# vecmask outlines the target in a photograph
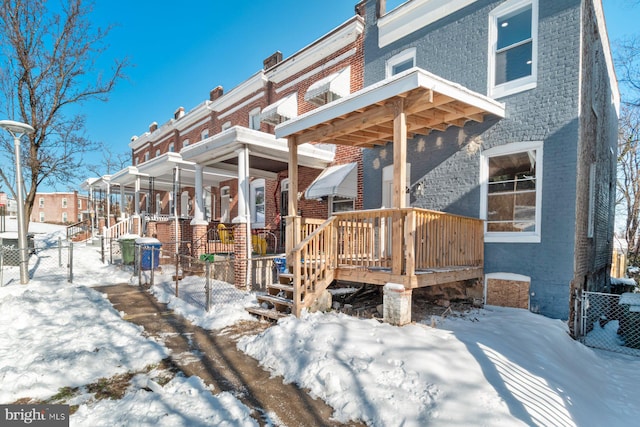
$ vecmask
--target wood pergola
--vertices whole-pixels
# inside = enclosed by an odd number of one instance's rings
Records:
[[[288,138],[289,154],[289,179],[291,189],[298,189],[298,168],[297,147],[304,143],[328,143],[367,148],[392,142],[394,146],[393,207],[397,209],[405,208],[407,140],[417,135],[426,135],[435,130],[443,131],[452,126],[462,127],[467,121],[482,122],[488,114],[501,118],[505,117],[505,108],[503,104],[418,68],[414,68],[405,72],[382,81],[282,124],[276,127],[276,137]],[[300,243],[300,220],[297,216],[298,208],[297,191],[290,191],[289,196],[287,253]],[[400,240],[400,233],[393,233]],[[397,264],[393,270],[399,270]],[[394,247],[399,245],[394,241]]]

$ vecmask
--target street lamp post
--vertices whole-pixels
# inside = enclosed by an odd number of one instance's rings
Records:
[[[20,260],[20,280],[21,284],[27,284],[29,280],[28,267],[26,228],[24,213],[23,186],[20,153],[20,138],[24,135],[34,133],[34,128],[27,124],[9,120],[0,120],[0,127],[8,131],[14,139],[15,153],[16,194],[18,223],[18,245]]]

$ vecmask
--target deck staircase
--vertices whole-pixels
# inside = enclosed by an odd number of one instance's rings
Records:
[[[279,277],[280,283],[267,284],[267,294],[257,296],[260,306],[247,308],[248,312],[262,318],[277,320],[291,314],[294,303],[293,295],[294,291],[294,287],[292,283],[293,278],[293,274],[287,273],[281,273]]]

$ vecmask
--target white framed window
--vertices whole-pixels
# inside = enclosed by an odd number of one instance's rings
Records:
[[[250,196],[251,218],[253,228],[261,228],[265,226],[265,179],[256,179],[250,183]]]
[[[78,199],[78,208],[81,209],[82,209],[82,199]]]
[[[77,217],[77,221],[79,222],[83,220],[82,215],[82,213],[78,213]]]
[[[221,191],[221,197],[220,210],[221,208],[220,222],[225,223],[229,222],[230,218],[230,187],[226,186],[221,188],[220,193]]]
[[[67,198],[62,198],[62,208],[66,209],[68,205]]]
[[[207,139],[209,136],[209,130],[208,128],[201,131],[201,140]]]
[[[405,50],[393,56],[386,61],[386,78],[393,76],[416,66],[416,48],[412,47]]]
[[[492,148],[483,152],[481,156],[481,204],[480,217],[485,220],[485,242],[519,242],[536,243],[541,241],[542,168],[543,146],[542,141],[514,143]]]
[[[227,121],[221,125],[221,130],[224,131],[230,128],[231,126],[231,121]]]
[[[175,150],[175,146],[173,142],[171,142],[168,147],[168,152],[174,152]]]
[[[44,208],[44,199],[45,198],[41,197],[39,199],[39,208]]]
[[[182,148],[187,147],[189,144],[189,139],[185,139],[182,144]]]
[[[157,149],[155,153],[155,157],[159,157],[161,153],[161,150],[159,149]]]
[[[258,107],[250,111],[249,116],[249,128],[252,129],[256,130],[260,130],[261,118],[261,109]]]
[[[180,216],[184,218],[188,217],[189,216],[190,204],[190,200],[188,191],[184,191],[181,193],[180,208]]]
[[[45,213],[43,212],[39,212],[39,222],[41,222],[41,223],[45,221]]]
[[[62,222],[65,223],[68,221],[68,217],[67,212],[63,212],[62,215]]]
[[[489,15],[489,29],[488,92],[489,96],[497,98],[535,88],[537,83],[538,7],[538,0],[510,0],[495,8]]]
[[[351,198],[347,198],[338,196],[330,196],[329,201],[329,215],[340,212],[353,211],[355,208],[355,199]]]
[[[150,155],[149,152],[146,152],[144,155],[144,160],[145,162],[149,160]]]
[[[140,158],[136,157],[135,160],[135,165],[138,165],[140,162]]]

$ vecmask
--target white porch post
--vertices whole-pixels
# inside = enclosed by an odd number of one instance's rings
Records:
[[[195,168],[195,195],[194,216],[191,222],[191,225],[206,225],[207,223],[204,218],[203,199],[204,201],[203,186],[203,166],[196,163]]]
[[[234,151],[238,154],[238,216],[232,220],[236,227],[234,231],[234,250],[236,259],[235,286],[241,288],[247,288],[251,279],[251,232],[249,201],[249,151],[248,147],[244,146]]]
[[[106,198],[107,196],[106,203],[105,225],[108,229],[111,225],[110,222],[110,210],[111,206],[110,205],[111,187],[110,182],[107,182],[106,189]]]
[[[135,190],[134,199],[134,215],[139,218],[140,210],[140,177],[138,174],[135,179],[135,185],[134,192]]]
[[[407,135],[406,116],[403,99],[398,99],[394,105],[393,136],[394,169],[393,206],[396,211],[393,213],[392,228],[392,273],[396,275],[402,274],[404,258],[406,254],[403,253],[404,230],[403,219],[399,209],[406,208],[406,196],[407,182],[406,175]]]
[[[89,188],[89,203],[88,210],[90,218],[91,234],[92,238],[94,236],[95,226],[95,217],[94,219],[95,205],[93,189],[93,188],[90,183]]]
[[[125,190],[124,185],[120,184],[120,216],[119,220],[123,222],[126,218],[125,205]]]

